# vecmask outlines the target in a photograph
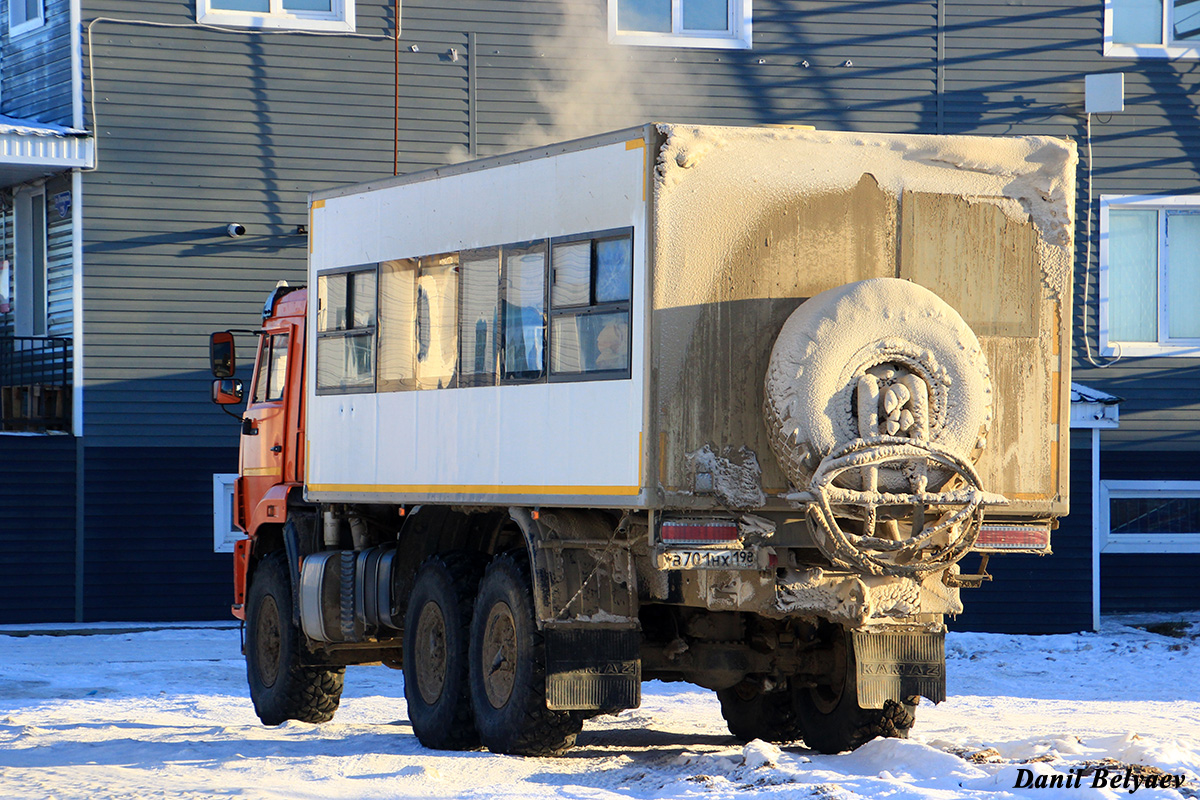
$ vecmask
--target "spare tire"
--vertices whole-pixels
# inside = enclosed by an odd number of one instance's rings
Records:
[[[954,309],[928,289],[909,281],[891,278],[875,278],[827,290],[805,301],[786,321],[773,347],[766,379],[764,411],[773,451],[793,487],[806,490],[821,460],[840,447],[861,437],[856,392],[862,376],[895,370],[917,376],[929,387],[927,427],[919,438],[973,463],[984,446],[991,421],[991,383],[987,363],[975,334]],[[904,490],[906,482],[899,470],[882,470],[879,489]],[[928,491],[937,491],[954,473],[936,470],[929,475]]]

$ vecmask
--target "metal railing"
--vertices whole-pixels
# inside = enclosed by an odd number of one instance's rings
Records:
[[[0,338],[0,425],[4,431],[42,432],[47,431],[69,431],[71,424],[71,384],[73,351],[71,338],[18,336]]]

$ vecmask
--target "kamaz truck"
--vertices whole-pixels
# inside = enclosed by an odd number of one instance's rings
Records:
[[[569,749],[587,718],[638,706],[643,680],[686,681],[715,691],[731,734],[836,752],[910,730],[920,698],[945,699],[944,625],[963,608],[959,593],[986,580],[992,554],[1050,551],[1050,533],[1066,510],[1075,145],[1052,137],[958,137],[653,124],[311,195],[307,287],[276,286],[252,332],[257,351],[248,388],[236,376],[235,331],[216,332],[210,341],[216,403],[245,404],[234,518],[247,537],[236,544],[233,616],[243,620],[250,696],[263,723],[328,721],[336,712],[347,664],[379,663],[403,670],[408,716],[418,739],[428,747],[549,756]]]

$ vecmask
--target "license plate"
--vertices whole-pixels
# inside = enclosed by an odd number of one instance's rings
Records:
[[[661,550],[658,555],[658,569],[694,569],[727,570],[759,569],[758,550],[723,550],[673,548],[669,550]]]

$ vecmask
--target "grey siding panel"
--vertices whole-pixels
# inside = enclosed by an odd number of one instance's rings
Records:
[[[69,10],[69,0],[45,0],[45,25],[15,36],[9,36],[9,0],[0,0],[0,34],[3,38],[3,61],[0,65],[0,113],[19,118],[26,118],[68,126],[72,124],[71,44]]]
[[[308,242],[296,227],[308,224],[307,197],[311,191],[391,174],[393,165],[394,46],[389,38],[257,34],[99,22],[93,34],[100,170],[85,177],[85,326],[88,333],[85,423],[91,445],[234,446],[238,426],[208,401],[207,334],[215,329],[255,327],[266,295],[279,279],[304,283]],[[468,142],[467,36],[462,26],[447,31],[406,29],[400,61],[401,173],[446,163],[452,152],[466,153]],[[391,29],[391,3],[358,2],[358,32],[383,35]],[[176,0],[155,5],[153,21],[194,23],[194,2]],[[84,16],[127,16],[127,4],[114,1],[86,3]],[[232,221],[246,225],[247,235],[235,241],[224,233]],[[135,408],[144,425],[131,426],[127,415]]]
[[[1075,380],[1124,398],[1120,429],[1103,432],[1104,450],[1200,450],[1200,404],[1195,403],[1200,360],[1171,358],[1124,359],[1104,370],[1088,363],[1085,326],[1095,360],[1105,364],[1109,359],[1097,357],[1097,309],[1099,244],[1098,203],[1101,194],[1200,194],[1200,139],[1197,109],[1200,93],[1192,61],[1109,59],[1102,55],[1102,4],[1085,0],[1005,4],[984,0],[961,0],[947,4],[944,128],[948,133],[1043,134],[1072,137],[1080,143],[1082,164],[1078,177],[1077,281],[1075,287]],[[1092,119],[1093,185],[1088,185],[1086,166],[1087,133],[1083,113],[1083,75],[1105,72],[1125,73],[1125,113],[1096,116]],[[1092,222],[1088,293],[1084,297],[1084,263],[1088,249],[1087,224],[1089,210]]]

